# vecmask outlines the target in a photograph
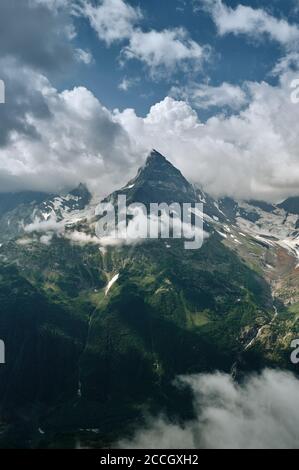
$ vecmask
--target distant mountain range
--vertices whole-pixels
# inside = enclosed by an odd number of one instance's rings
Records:
[[[229,372],[239,379],[248,371],[259,370],[266,366],[280,367],[298,372],[290,360],[292,340],[299,337],[299,198],[291,198],[276,206],[258,201],[235,201],[229,198],[216,200],[197,187],[192,186],[169,161],[153,150],[135,178],[124,187],[108,196],[105,201],[116,203],[118,194],[126,194],[128,202],[204,203],[204,226],[208,235],[201,250],[184,250],[183,240],[148,240],[143,243],[103,247],[95,235],[95,209],[98,203],[83,184],[65,196],[26,192],[0,195],[0,338],[5,341],[7,364],[0,367],[0,446],[42,447],[75,446],[78,440],[85,445],[99,447],[107,445],[133,430],[145,412],[190,418],[193,412],[188,390],[177,390],[172,383],[176,375],[220,370]]]

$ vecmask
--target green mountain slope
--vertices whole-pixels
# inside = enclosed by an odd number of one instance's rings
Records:
[[[109,247],[102,251],[95,242],[76,243],[60,234],[54,234],[50,243],[42,243],[33,235],[21,243],[18,236],[4,243],[0,248],[0,336],[6,343],[7,364],[0,369],[0,447],[11,446],[37,447],[74,446],[78,438],[87,445],[98,446],[106,445],[133,429],[145,412],[157,413],[164,412],[170,416],[178,415],[181,419],[192,416],[191,401],[187,390],[179,390],[172,384],[177,375],[218,370],[230,372],[241,378],[243,371],[256,370],[266,365],[295,369],[288,359],[291,339],[298,332],[296,307],[273,301],[272,280],[265,275],[263,260],[268,248],[246,235],[242,246],[236,243],[237,229],[224,239],[219,233],[219,227],[210,221],[219,209],[209,198],[211,213],[209,217],[209,236],[200,250],[185,250],[183,240],[154,240],[127,246]],[[129,201],[150,202],[173,202],[176,193],[180,195],[180,202],[189,202],[196,196],[193,188],[176,169],[160,155],[152,154],[133,182],[126,189]],[[92,234],[93,225],[86,220],[82,226]],[[115,201],[116,192],[109,199]],[[222,213],[227,223],[230,218]]]

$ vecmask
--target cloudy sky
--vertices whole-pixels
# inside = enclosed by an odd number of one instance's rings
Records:
[[[126,182],[135,172],[151,148],[156,148],[178,166],[189,179],[200,184],[215,196],[229,196],[277,201],[291,195],[299,195],[299,105],[291,101],[292,83],[299,78],[299,0],[241,0],[145,0],[0,0],[0,77],[6,84],[6,104],[0,104],[0,191],[32,190],[61,191],[73,187],[81,181],[102,196]]]

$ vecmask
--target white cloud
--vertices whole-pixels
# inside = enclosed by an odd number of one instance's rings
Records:
[[[53,237],[53,234],[45,234],[47,235],[42,235],[40,238],[40,243],[41,243],[48,246],[50,245]]]
[[[138,82],[139,80],[134,78],[130,78],[124,77],[120,84],[119,84],[118,88],[121,90],[126,92],[127,91],[131,88],[135,86]]]
[[[146,32],[137,29],[132,33],[128,46],[124,48],[123,55],[128,59],[135,59],[139,60],[148,66],[151,71],[152,75],[156,75],[162,71],[172,72],[179,68],[185,70],[191,68],[199,69],[202,65],[203,61],[208,58],[209,49],[201,46],[190,38],[186,30],[182,28],[175,29],[166,29],[162,31],[157,31],[153,30]]]
[[[290,84],[299,75],[289,70],[283,74],[277,87],[264,82],[247,84],[248,94],[248,103],[243,110],[230,116],[219,114],[211,118],[206,123],[201,122],[193,108],[184,101],[179,101],[169,97],[153,106],[146,117],[138,117],[133,109],[113,113],[104,107],[92,93],[83,87],[57,92],[45,77],[25,67],[20,69],[15,62],[6,62],[2,64],[9,84],[15,92],[9,106],[3,104],[0,155],[0,183],[2,191],[29,189],[52,191],[58,191],[76,186],[81,181],[86,182],[90,188],[102,196],[124,185],[135,173],[148,151],[155,147],[171,160],[191,181],[200,182],[206,190],[215,196],[229,195],[240,198],[258,198],[276,201],[298,193],[299,181],[298,151],[299,138],[296,126],[299,119],[299,106],[292,103]],[[205,91],[208,97],[211,90],[206,87]]]
[[[131,441],[127,440],[120,442],[118,446],[122,448],[184,449],[298,449],[299,410],[298,405],[298,379],[288,372],[265,370],[260,376],[256,375],[249,377],[243,385],[239,385],[233,382],[231,376],[219,373],[193,376],[182,378],[182,382],[190,386],[194,395],[194,403],[196,418],[183,426],[168,422],[165,418],[152,419],[145,429],[139,430]]]
[[[75,51],[75,56],[78,62],[81,62],[85,64],[86,65],[93,63],[93,59],[94,60],[91,52],[89,51],[84,50],[80,48],[77,48]]]
[[[144,243],[152,238],[162,238],[167,239],[172,238],[171,232],[177,234],[179,238],[186,240],[197,241],[200,245],[208,235],[203,229],[203,220],[195,226],[181,219],[181,217],[170,217],[169,213],[163,211],[159,215],[147,212],[145,207],[134,206],[130,208],[130,214],[132,217],[127,224],[123,224],[117,227],[117,232],[113,220],[112,225],[108,225],[105,230],[105,236],[101,236],[101,230],[96,231],[99,243],[104,247],[111,246],[134,245]]]
[[[151,75],[156,77],[165,71],[168,73],[177,69],[188,70],[193,69],[198,70],[202,64],[203,60],[207,59],[209,54],[209,49],[200,45],[189,37],[187,31],[183,28],[165,29],[161,31],[152,30],[144,32],[138,25],[143,17],[140,9],[134,8],[123,0],[101,0],[100,4],[95,6],[87,2],[82,2],[82,6],[77,11],[77,13],[87,17],[92,27],[96,32],[100,40],[104,41],[108,46],[117,41],[126,41],[129,43],[122,48],[121,54],[122,60],[136,59],[142,62],[149,68]],[[167,76],[164,72],[162,76]]]
[[[31,223],[24,227],[24,231],[27,233],[55,233],[61,235],[64,233],[65,227],[65,221],[57,221],[56,217],[55,216],[51,216],[48,220],[40,220],[39,218],[35,218],[34,222]]]
[[[293,79],[298,77],[296,73],[289,71],[281,75],[279,86],[272,86],[265,82],[258,83],[252,82],[247,84],[249,102],[245,109],[230,117],[220,114],[211,118],[205,123],[201,123],[195,111],[185,102],[168,97],[153,106],[146,118],[140,118],[130,109],[118,114],[117,118],[126,131],[136,143],[137,147],[141,151],[155,147],[169,158],[190,180],[201,183],[207,191],[216,196],[228,195],[239,198],[258,198],[275,201],[298,194],[299,180],[298,152],[299,138],[296,128],[299,117],[299,107],[291,102],[291,92],[290,85]]]
[[[271,73],[275,76],[279,76],[285,73],[289,70],[299,70],[299,53],[295,52],[290,52],[281,58],[277,63]]]
[[[74,231],[72,232],[65,232],[64,237],[70,240],[74,243],[83,244],[81,245],[91,244],[100,245],[100,241],[97,237],[93,236],[90,235],[83,232]]]
[[[218,108],[228,107],[234,110],[238,110],[248,102],[246,92],[240,86],[234,85],[225,82],[218,86],[214,86],[203,84],[190,83],[185,87],[181,88],[173,87],[171,93],[173,96],[183,98],[199,109],[208,109],[212,107],[220,107]]]
[[[5,72],[12,90],[16,90],[13,96],[16,103],[10,101],[3,109],[2,132],[6,132],[0,151],[0,185],[2,191],[29,189],[49,191],[58,191],[76,186],[80,181],[84,181],[101,195],[105,195],[113,187],[124,184],[127,178],[133,175],[132,170],[136,164],[136,155],[132,147],[130,138],[108,109],[102,106],[92,93],[82,86],[59,93],[45,77],[29,69],[19,69],[16,63],[5,62]]]
[[[41,5],[45,6],[51,10],[54,9],[54,10],[58,10],[59,8],[63,8],[71,5],[72,0],[29,0],[29,4],[30,3],[33,5]]]
[[[288,23],[285,19],[278,19],[260,8],[256,9],[240,4],[235,8],[229,7],[221,0],[199,0],[199,2],[211,15],[216,25],[218,32],[221,36],[231,33],[236,35],[241,34],[245,34],[255,38],[259,38],[266,35],[270,39],[277,42],[286,47],[291,48],[297,48],[299,39],[299,29],[297,25]]]
[[[129,38],[133,31],[134,25],[142,19],[142,15],[139,9],[135,9],[131,6],[122,0],[100,0],[99,5],[93,5],[88,2],[82,2],[82,6],[80,10],[80,13],[88,18],[92,27],[96,32],[99,38],[104,41],[109,45],[116,41],[120,41]]]
[[[36,217],[32,223],[24,226],[25,233],[29,234],[33,234],[33,239],[21,239],[21,244],[23,243],[27,244],[33,241],[38,241],[35,237],[36,233],[40,235],[39,242],[46,245],[50,245],[54,235],[61,238],[66,238],[74,243],[83,244],[83,245],[88,244],[102,245],[101,241],[95,236],[90,235],[86,233],[77,231],[69,231],[65,229],[67,224],[66,220],[57,221],[55,214],[46,220],[42,220]]]

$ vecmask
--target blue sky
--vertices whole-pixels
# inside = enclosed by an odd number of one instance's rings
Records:
[[[57,84],[60,88],[82,84],[93,91],[98,97],[102,103],[110,108],[122,108],[133,107],[141,115],[146,115],[151,105],[164,98],[169,92],[172,86],[183,86],[192,81],[214,85],[219,85],[224,82],[241,85],[245,80],[254,81],[266,80],[273,83],[276,79],[269,74],[283,53],[281,45],[266,38],[255,39],[247,36],[236,36],[232,34],[220,36],[210,15],[200,9],[200,2],[176,0],[128,0],[127,3],[142,10],[143,18],[139,24],[144,31],[184,27],[189,33],[192,39],[202,45],[208,45],[212,47],[210,60],[205,63],[201,70],[186,73],[179,70],[162,77],[151,78],[146,67],[137,59],[120,64],[120,54],[127,41],[120,41],[109,46],[99,39],[95,31],[91,28],[88,20],[81,18],[77,19],[76,26],[78,33],[76,41],[79,47],[90,50],[94,58],[94,62],[87,67],[82,66],[73,71],[75,76],[57,80]],[[298,22],[298,12],[295,0],[275,0],[270,2],[263,0],[244,0],[241,4],[255,8],[263,8],[270,14],[279,19],[286,19],[291,23]],[[119,85],[125,78],[135,84],[126,91],[119,89]],[[239,0],[226,0],[226,5],[235,8],[239,5]]]

